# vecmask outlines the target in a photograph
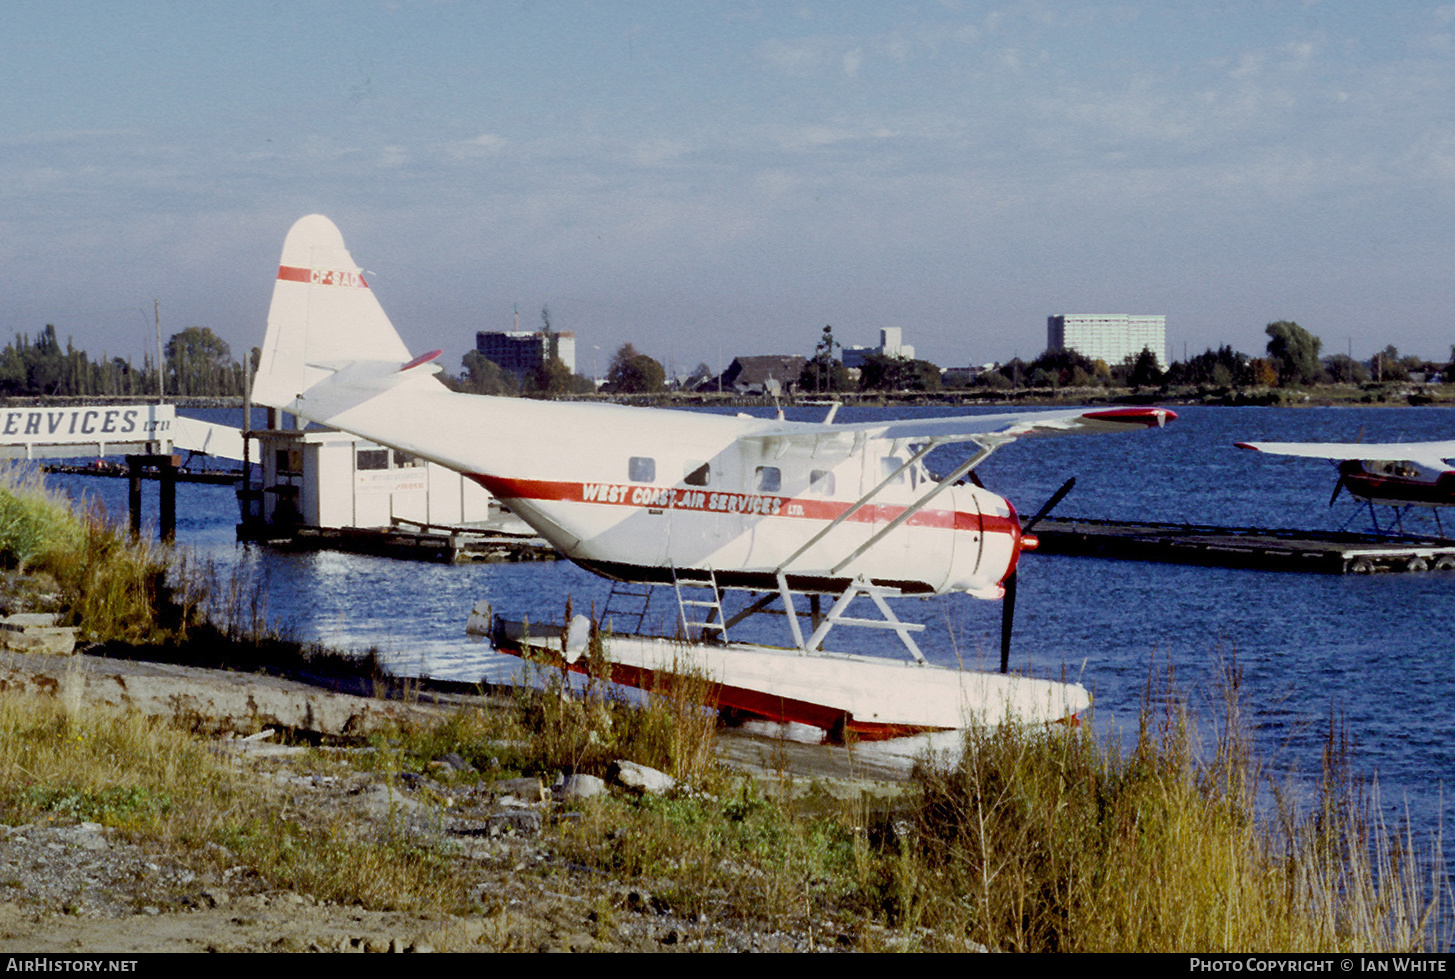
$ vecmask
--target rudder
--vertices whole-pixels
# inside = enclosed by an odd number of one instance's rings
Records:
[[[407,362],[410,355],[345,246],[340,231],[327,217],[314,214],[295,222],[285,240],[252,397],[256,403],[286,409],[298,396],[348,362],[359,360]]]

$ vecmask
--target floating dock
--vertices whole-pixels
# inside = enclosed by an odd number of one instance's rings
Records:
[[[117,478],[129,478],[131,474],[126,464],[109,461],[99,461],[89,465],[43,464],[40,469],[46,473]],[[176,482],[201,483],[219,485],[237,484],[243,477],[241,470],[192,470],[176,468],[173,477]],[[160,468],[155,465],[147,465],[140,468],[139,477],[146,480],[157,480],[161,478]]]
[[[241,524],[237,527],[238,540],[260,543],[287,550],[331,550],[401,559],[448,563],[555,560],[559,553],[540,537],[496,532],[482,528],[412,525],[402,521],[394,526],[374,528],[297,526],[285,529],[275,525]]]
[[[1080,518],[1044,519],[1033,530],[1040,543],[1036,553],[1097,557],[1255,569],[1314,572],[1328,574],[1443,571],[1455,570],[1455,541],[1435,538],[1401,537],[1339,532],[1221,527],[1149,522],[1135,523]]]

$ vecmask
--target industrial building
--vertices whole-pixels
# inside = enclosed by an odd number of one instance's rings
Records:
[[[509,373],[522,376],[539,367],[546,359],[549,351],[547,337],[544,332],[517,331],[497,332],[480,331],[476,337],[476,351]],[[576,372],[575,355],[576,340],[573,332],[553,333],[557,341],[557,356],[572,374]]]
[[[1092,360],[1101,360],[1109,366],[1121,363],[1128,357],[1135,357],[1147,348],[1156,356],[1159,369],[1166,367],[1166,315],[1102,314],[1061,314],[1048,317],[1047,346],[1050,350],[1070,349]]]

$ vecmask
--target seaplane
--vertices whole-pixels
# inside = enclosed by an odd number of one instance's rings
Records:
[[[686,670],[711,677],[721,707],[747,717],[796,722],[868,739],[999,722],[1008,717],[1037,722],[1073,718],[1091,704],[1082,685],[1010,674],[1007,667],[1018,558],[1037,543],[1009,501],[965,478],[995,449],[1021,436],[1156,429],[1177,417],[1161,407],[1113,407],[835,424],[833,406],[821,422],[635,407],[480,396],[452,392],[437,378],[439,349],[415,357],[397,334],[332,221],[314,214],[295,223],[284,242],[252,400],[448,467],[477,482],[574,563],[616,582],[675,590],[678,636],[638,636],[611,626],[605,640],[612,679],[638,687]],[[928,663],[912,635],[925,627],[899,619],[889,601],[958,592],[1003,602],[1001,673],[949,669]],[[482,603],[473,611],[466,631],[493,639],[498,650],[527,656],[546,647],[563,663],[584,673],[593,623],[581,616],[538,639],[523,636]],[[823,647],[831,628],[855,626],[893,631],[908,653],[903,659],[830,652]],[[774,647],[734,641],[729,635],[748,615],[784,616],[792,645]],[[925,464],[932,449],[967,442],[969,457],[937,476]],[[854,601],[873,603],[882,619],[846,614]],[[746,592],[745,608],[729,616],[723,595]]]
[[[1237,447],[1269,454],[1322,459],[1335,463],[1338,475],[1328,505],[1332,507],[1343,491],[1367,506],[1376,532],[1381,532],[1375,506],[1390,506],[1393,511],[1395,528],[1403,534],[1403,517],[1410,507],[1428,508],[1433,515],[1441,537],[1445,537],[1439,514],[1440,508],[1455,505],[1455,469],[1448,460],[1455,459],[1455,441],[1400,443],[1301,443],[1251,442],[1235,443]]]

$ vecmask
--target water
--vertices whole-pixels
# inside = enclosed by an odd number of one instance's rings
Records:
[[[1453,813],[1442,784],[1455,770],[1449,705],[1455,690],[1450,668],[1455,610],[1455,572],[1365,576],[1279,573],[1028,554],[1022,559],[1013,663],[1047,672],[1067,670],[1095,692],[1098,729],[1134,724],[1151,663],[1172,664],[1179,682],[1196,703],[1217,664],[1234,659],[1243,672],[1242,701],[1267,764],[1317,776],[1331,716],[1343,718],[1361,775],[1378,778],[1388,813],[1410,812],[1420,832],[1433,832]],[[1365,529],[1368,520],[1347,497],[1331,509],[1327,503],[1336,475],[1330,464],[1262,455],[1232,447],[1239,440],[1414,441],[1450,438],[1455,422],[1452,409],[1186,408],[1168,429],[1141,434],[1025,438],[1000,450],[977,470],[987,486],[1009,497],[1022,513],[1032,513],[1072,474],[1079,480],[1057,515],[1311,529]],[[185,484],[178,488],[178,541],[264,584],[268,610],[301,637],[353,649],[377,647],[399,671],[472,681],[503,678],[517,663],[464,640],[463,624],[473,602],[485,597],[512,617],[559,620],[568,594],[578,610],[603,606],[609,585],[567,563],[443,566],[331,553],[287,554],[232,543],[236,509],[231,488]],[[998,657],[1000,606],[961,595],[900,603],[901,617],[928,625],[921,644],[932,661],[993,666]],[[125,482],[51,476],[52,485],[97,497],[124,519]],[[834,647],[897,655],[880,634],[837,632]],[[930,457],[931,468],[946,471],[969,450],[946,446]],[[886,409],[843,409],[839,421],[885,416]],[[942,409],[892,409],[895,415],[944,414]],[[156,514],[156,487],[147,485],[146,513]],[[817,419],[823,409],[800,409],[790,417]]]

